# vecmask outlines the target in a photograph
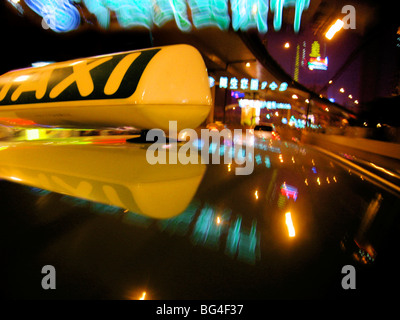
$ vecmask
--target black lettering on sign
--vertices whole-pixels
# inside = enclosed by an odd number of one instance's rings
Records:
[[[151,49],[146,51],[130,52],[107,56],[103,56],[85,59],[74,62],[68,65],[52,66],[37,69],[35,68],[29,69],[24,73],[18,73],[15,77],[11,74],[0,77],[0,105],[10,105],[68,101],[106,99],[122,99],[130,97],[136,90],[139,81],[146,67],[150,61],[160,49]]]

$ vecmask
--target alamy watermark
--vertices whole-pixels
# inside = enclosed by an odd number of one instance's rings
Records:
[[[356,270],[354,266],[350,265],[346,265],[342,267],[342,269],[341,273],[346,275],[342,278],[341,284],[342,288],[346,290],[351,289],[356,289]]]
[[[42,288],[46,290],[51,289],[56,289],[56,271],[54,266],[50,265],[45,265],[44,267],[43,265],[41,272],[42,274],[46,274],[42,279],[41,284]]]
[[[216,131],[207,129],[201,129],[199,137],[197,132],[193,129],[186,129],[182,130],[178,133],[176,121],[169,121],[169,133],[166,135],[161,129],[153,129],[148,131],[146,137],[146,141],[155,142],[147,148],[146,159],[149,164],[167,164],[167,149],[168,151],[168,164],[189,164],[210,164],[220,164],[222,156],[224,160],[224,164],[234,163],[238,165],[235,169],[235,175],[250,175],[254,169],[254,136],[249,128],[244,135],[242,129],[234,129],[233,132],[226,128],[220,131]],[[178,143],[178,137],[184,136],[185,143]],[[201,155],[199,158],[199,150],[201,150]],[[168,136],[168,142],[166,137]]]
[[[342,7],[341,13],[345,14],[347,15],[342,18],[343,24],[344,22],[343,29],[356,29],[356,10],[354,6],[350,5],[346,5]]]

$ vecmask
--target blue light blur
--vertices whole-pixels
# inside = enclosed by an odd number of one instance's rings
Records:
[[[25,0],[26,5],[32,10],[43,18],[43,20],[49,28],[56,32],[66,32],[74,30],[78,28],[80,24],[80,14],[76,7],[68,0]]]

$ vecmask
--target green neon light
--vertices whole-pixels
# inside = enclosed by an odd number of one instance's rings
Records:
[[[200,28],[212,26],[216,26],[222,30],[226,30],[229,28],[230,20],[228,9],[228,0],[210,0],[206,1],[202,0],[189,0],[188,2],[191,9],[193,23],[196,28]]]
[[[311,0],[232,0],[228,2],[228,0],[145,0],[130,1],[132,0],[82,0],[89,12],[95,15],[101,27],[107,29],[110,25],[110,17],[112,12],[114,12],[120,25],[125,28],[137,26],[142,26],[150,29],[155,25],[159,27],[164,25],[168,22],[174,21],[179,29],[186,32],[192,30],[192,24],[199,29],[207,27],[217,27],[222,30],[228,30],[232,19],[232,28],[236,31],[240,30],[245,31],[252,28],[256,28],[261,33],[266,33],[268,30],[267,22],[269,8],[274,13],[273,24],[275,30],[279,31],[282,25],[283,8],[290,7],[295,7],[294,26],[294,30],[296,33],[300,30],[301,16],[304,10],[308,9]],[[231,19],[229,15],[229,5],[230,3]],[[190,18],[188,12],[192,13]],[[76,3],[81,1],[75,0]]]
[[[300,30],[301,16],[303,11],[309,8],[310,0],[270,0],[270,6],[271,10],[274,14],[273,24],[276,31],[280,31],[282,24],[283,7],[295,6],[294,29],[296,33]]]
[[[162,26],[167,22],[175,20],[176,23],[179,29],[183,31],[191,31],[191,24],[187,16],[187,11],[186,2],[183,0],[159,0],[154,2],[153,10],[154,14],[153,19],[155,24],[158,26]]]
[[[267,24],[268,12],[268,1],[250,0],[231,0],[232,20],[232,26],[235,31],[241,30],[245,31],[251,28],[256,28],[262,33],[266,33],[268,30]]]

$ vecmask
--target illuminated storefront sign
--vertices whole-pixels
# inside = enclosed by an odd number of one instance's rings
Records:
[[[276,31],[281,29],[283,13],[283,8],[294,7],[295,11],[293,24],[295,33],[299,31],[301,22],[301,17],[304,10],[308,9],[310,0],[201,0],[119,0],[48,0],[44,1],[32,0],[26,1],[30,8],[45,19],[53,19],[68,23],[61,28],[49,26],[56,32],[64,32],[74,30],[79,22],[79,12],[74,4],[83,3],[88,11],[96,17],[100,26],[106,29],[110,27],[111,17],[115,15],[119,25],[124,28],[139,26],[151,29],[154,25],[160,27],[173,20],[181,31],[189,31],[194,27],[198,29],[206,27],[216,27],[222,30],[228,30],[231,24],[234,31],[246,31],[252,28],[256,29],[261,33],[265,33],[269,30],[267,25],[269,9],[274,14],[273,25]],[[48,8],[52,9],[49,14]]]
[[[245,96],[245,93],[237,91],[232,91],[231,94],[231,96],[237,99],[242,98],[246,97]]]
[[[311,53],[309,54],[310,58],[308,62],[308,66],[309,70],[327,70],[328,68],[328,57],[322,58],[321,56],[320,49],[320,45],[318,41],[314,41],[311,46]]]
[[[208,77],[209,81],[210,88],[214,87],[215,83],[215,79],[211,76]]]
[[[268,109],[285,109],[289,110],[291,109],[291,105],[287,103],[278,103],[275,101],[266,101],[265,103],[265,107]]]
[[[315,58],[310,58],[310,60],[308,62],[308,66],[309,70],[327,70],[328,68],[328,57],[326,57],[323,59],[319,57]]]
[[[291,109],[291,105],[286,103],[278,103],[275,101],[265,101],[259,100],[243,99],[238,100],[239,107],[241,108],[241,125],[250,125],[259,124],[260,120],[261,109],[275,110],[278,109],[284,109],[288,110]],[[269,119],[268,114],[267,117]]]
[[[285,183],[283,183],[280,188],[281,194],[287,197],[288,199],[291,198],[295,201],[297,200],[298,193],[298,189],[296,187],[288,185]]]
[[[273,81],[268,86],[268,82],[266,81],[261,82],[261,86],[258,79],[251,79],[243,78],[239,80],[235,77],[229,78],[225,76],[221,76],[219,80],[219,88],[234,90],[251,90],[253,91],[264,90],[268,88],[273,91],[277,89],[280,91],[286,91],[289,85],[285,82],[283,82],[279,85]]]
[[[250,107],[258,109],[262,109],[265,108],[270,110],[281,109],[291,110],[291,105],[287,103],[279,103],[275,101],[266,101],[258,100],[242,99],[238,101],[240,108]]]

